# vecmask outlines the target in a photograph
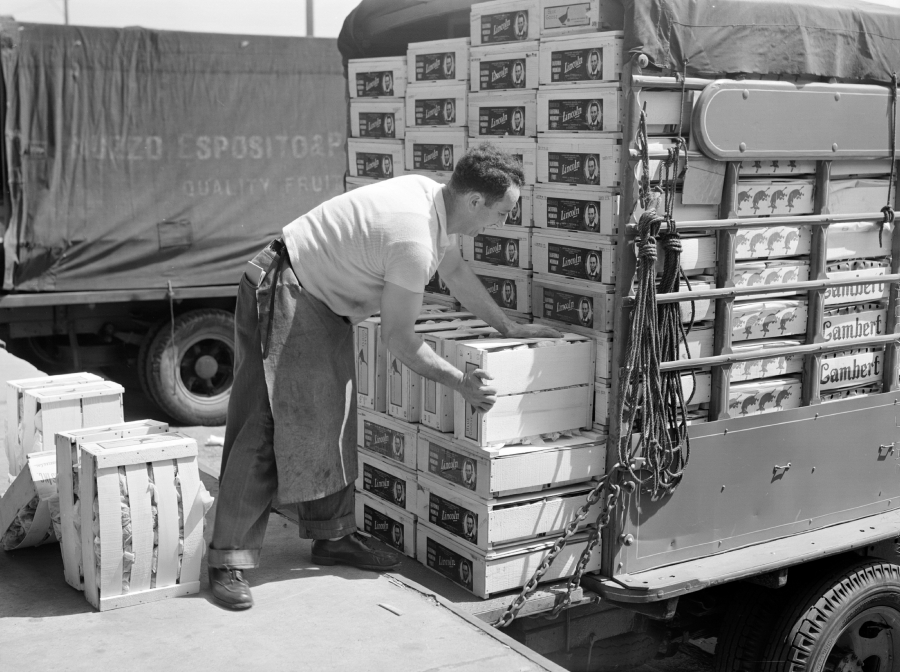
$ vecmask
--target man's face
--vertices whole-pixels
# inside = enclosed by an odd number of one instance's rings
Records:
[[[473,203],[471,199],[467,201],[470,218],[464,230],[460,232],[469,235],[474,235],[483,228],[490,226],[502,226],[517,203],[521,192],[517,186],[511,185],[504,196],[489,206],[486,203],[485,197],[480,194],[477,203]]]
[[[588,174],[593,175],[596,171],[596,160],[592,157],[588,159],[587,166]]]
[[[384,74],[383,77],[383,88],[386,94],[392,92],[393,87],[392,86],[392,74]]]
[[[388,176],[392,175],[392,162],[389,156],[382,159],[382,170],[384,174]]]
[[[473,479],[474,473],[474,465],[470,462],[465,462],[464,467],[464,474],[465,480],[469,481]]]
[[[593,125],[597,122],[599,115],[599,106],[595,105],[591,105],[590,110],[590,120]]]
[[[519,61],[514,64],[514,79],[517,81],[521,80],[523,74],[523,70],[522,65]]]
[[[522,114],[518,110],[514,112],[513,119],[513,126],[516,128],[520,128],[522,124]]]
[[[599,55],[595,52],[591,52],[589,59],[589,66],[591,71],[594,72],[598,69],[599,65]]]
[[[520,34],[524,32],[525,24],[525,19],[523,14],[518,14],[516,18],[516,31]]]
[[[592,275],[596,275],[598,264],[596,256],[592,255],[588,259],[589,267],[589,273]]]
[[[453,71],[453,58],[451,54],[446,54],[443,61],[444,67],[445,72],[450,73]]]
[[[454,111],[453,102],[447,101],[444,105],[444,115],[447,120],[453,120]]]

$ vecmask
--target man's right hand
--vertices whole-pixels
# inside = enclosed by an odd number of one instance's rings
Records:
[[[497,399],[497,390],[484,384],[484,380],[492,380],[492,377],[485,371],[481,369],[476,369],[463,375],[457,390],[469,404],[478,410],[484,412],[489,411],[495,403]]]

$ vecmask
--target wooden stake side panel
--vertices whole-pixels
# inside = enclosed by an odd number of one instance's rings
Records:
[[[539,184],[534,187],[534,226],[541,228],[613,236],[618,232],[618,196],[613,190],[597,187],[587,187]]]
[[[358,491],[355,500],[355,512],[357,525],[361,530],[411,558],[416,558],[416,516],[385,501],[371,496],[364,492]]]
[[[537,89],[539,82],[539,43],[535,41],[494,45],[471,48],[469,53],[470,85],[471,92]]]
[[[58,470],[58,484],[62,538],[60,538],[65,577],[68,584],[79,590],[84,590],[80,533],[76,525],[76,503],[79,495],[78,484],[80,468],[81,445],[86,443],[168,432],[167,423],[149,420],[108,425],[96,425],[66,432],[57,432],[55,451]]]
[[[401,98],[405,95],[407,84],[407,61],[406,56],[358,59],[349,59],[348,64],[348,91],[350,99],[379,97],[388,98]]]
[[[360,449],[358,453],[358,475],[355,483],[357,491],[366,493],[413,514],[416,509],[416,479],[415,472],[383,459],[379,456]]]
[[[468,94],[466,82],[454,82],[436,83],[408,85],[405,100],[405,111],[406,125],[409,130],[433,129],[438,130],[465,128],[475,122],[475,119],[469,120],[467,102]]]
[[[541,347],[529,347],[535,344],[511,339],[482,339],[473,343],[462,342],[457,345],[457,367],[461,370],[482,369],[492,377],[491,385],[496,389],[499,396],[520,394],[588,384],[593,380],[594,358],[594,346],[589,340],[581,336],[569,335],[568,342]]]
[[[410,469],[416,469],[416,441],[418,430],[418,425],[403,422],[385,415],[359,409],[357,427],[357,446]]]
[[[593,380],[590,384],[573,387],[499,397],[492,409],[486,413],[477,411],[459,396],[455,400],[455,435],[458,441],[469,441],[478,446],[486,446],[549,433],[592,427],[593,409]]]
[[[428,567],[481,598],[523,586],[529,580],[552,545],[552,541],[506,549],[502,553],[474,551],[419,519],[417,523],[417,558]],[[580,555],[587,543],[583,535],[577,535],[566,545],[542,579],[543,582],[571,576]],[[595,552],[584,571],[597,571],[600,567],[600,552]]]
[[[496,137],[525,138],[537,138],[539,116],[536,105],[535,91],[531,91],[503,92],[496,91],[470,94],[468,100],[468,129],[469,137],[489,141]]]
[[[614,284],[616,279],[615,260],[616,246],[614,241],[590,234],[570,232],[555,232],[545,229],[540,229],[535,232],[532,241],[534,271],[543,275],[554,276],[603,284]]]
[[[105,450],[100,443],[85,444],[82,449],[81,507],[82,525],[82,565],[84,569],[84,586],[86,599],[100,611],[198,592],[204,515],[195,442],[187,437],[179,437],[182,443],[189,443],[194,452],[169,459],[142,460],[129,456],[122,443],[132,442],[135,452],[140,452],[146,440],[166,436],[159,435],[123,439],[105,443],[119,445]],[[126,563],[123,554],[123,511],[127,506],[131,527],[131,552],[134,558],[132,563]],[[100,556],[98,570],[94,550],[93,500],[97,492]],[[155,503],[157,511],[157,532],[155,536],[152,507]],[[154,561],[154,536],[158,537]],[[123,494],[122,480],[128,494]]]
[[[569,85],[592,86],[601,81],[614,82],[618,83],[622,69],[623,32],[616,31],[584,36],[541,39],[539,50],[540,70],[540,85]]]
[[[351,131],[351,137],[358,138],[403,139],[406,130],[405,109],[404,100],[380,99],[355,99],[350,102],[349,108]]]
[[[410,86],[432,85],[436,86],[452,82],[469,82],[469,37],[409,43],[407,51],[407,80]]]
[[[454,489],[444,487],[438,482],[423,476],[418,479],[417,514],[419,518],[452,537],[458,542],[477,550],[487,551],[509,544],[560,534],[576,514],[590,488],[581,486],[485,501],[466,497]]]

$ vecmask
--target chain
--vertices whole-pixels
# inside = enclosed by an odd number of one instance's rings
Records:
[[[516,598],[493,625],[497,627],[505,627],[513,621],[554,561],[587,516],[591,508],[605,498],[605,502],[599,513],[596,525],[592,532],[587,544],[580,557],[575,571],[568,581],[566,593],[560,602],[555,606],[550,618],[555,617],[570,604],[572,592],[579,586],[583,572],[589,561],[594,547],[599,543],[601,530],[608,526],[621,494],[622,486],[610,483],[610,475],[619,473],[619,465],[615,466],[611,474],[604,475],[587,496],[585,503],[579,508],[574,518],[566,527],[562,536],[558,538],[537,569]]]

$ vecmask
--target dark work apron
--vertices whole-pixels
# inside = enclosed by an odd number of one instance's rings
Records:
[[[287,248],[278,239],[265,248],[252,262],[266,272],[256,291],[266,384],[274,422],[274,447],[278,476],[277,500],[282,504],[319,499],[337,492],[355,481],[357,474],[356,424],[357,412],[354,376],[353,328],[349,321],[335,313],[301,286],[287,258]],[[277,278],[274,295],[271,291],[273,278]]]

